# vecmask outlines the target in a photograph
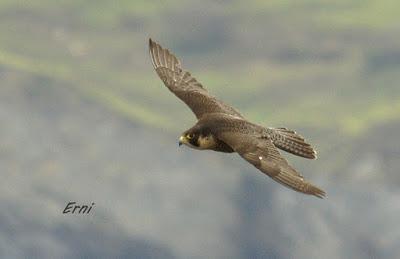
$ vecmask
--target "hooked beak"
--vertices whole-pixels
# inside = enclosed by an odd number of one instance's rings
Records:
[[[183,136],[180,136],[178,144],[180,146],[183,144],[187,143],[187,139]]]

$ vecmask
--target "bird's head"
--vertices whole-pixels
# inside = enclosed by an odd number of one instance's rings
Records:
[[[183,144],[193,148],[198,148],[199,146],[198,139],[201,133],[192,129],[190,129],[182,133],[182,134],[179,139],[179,146],[181,146]]]
[[[201,128],[197,127],[194,127],[182,133],[182,134],[179,139],[179,147],[183,144],[196,149],[212,149],[215,145],[215,141],[213,136],[208,132],[207,132]]]

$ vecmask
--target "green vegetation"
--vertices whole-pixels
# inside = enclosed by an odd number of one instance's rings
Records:
[[[305,123],[323,129],[336,129],[347,135],[358,134],[373,126],[387,121],[400,119],[400,86],[400,46],[395,27],[398,17],[400,4],[394,0],[376,1],[254,1],[252,5],[241,1],[230,4],[208,4],[207,10],[186,2],[170,1],[166,5],[146,1],[41,1],[0,1],[0,68],[20,71],[30,76],[53,79],[49,87],[69,86],[72,91],[78,91],[82,96],[96,101],[122,115],[148,126],[165,127],[170,130],[178,130],[170,118],[183,115],[189,119],[190,112],[164,88],[152,69],[147,53],[147,39],[150,35],[175,52],[182,60],[185,66],[214,94],[238,108],[247,116],[261,123],[266,121],[270,125],[301,125]],[[184,15],[190,16],[185,24],[176,17]],[[187,14],[180,14],[180,8],[188,10]]]
[[[60,0],[0,0],[0,169],[2,173],[0,258],[76,258],[85,257],[126,258],[398,258],[399,214],[400,158],[400,0],[270,0],[236,1]],[[184,66],[214,95],[237,108],[250,120],[267,126],[293,128],[305,137],[318,150],[318,160],[311,161],[282,152],[289,162],[308,180],[327,191],[328,199],[321,200],[294,193],[265,176],[236,154],[226,155],[177,147],[177,136],[196,122],[192,112],[166,88],[153,70],[147,47],[149,36],[180,57]],[[96,203],[89,218],[63,217],[62,211],[70,200],[85,204]]]

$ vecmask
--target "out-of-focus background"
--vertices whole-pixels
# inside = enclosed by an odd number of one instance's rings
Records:
[[[318,1],[314,0],[284,1],[124,1],[45,0],[29,1],[1,0],[0,5],[0,188],[0,258],[112,257],[127,258],[395,258],[400,256],[400,85],[400,2],[395,0],[367,1]],[[319,160],[311,161],[284,154],[309,180],[327,191],[328,197],[322,200],[296,193],[274,182],[236,155],[198,151],[176,146],[179,135],[197,121],[189,109],[166,89],[153,70],[148,53],[149,36],[170,49],[180,58],[184,66],[212,93],[237,108],[250,120],[268,126],[293,128],[315,145],[319,153]],[[89,215],[62,215],[68,201],[95,205]]]

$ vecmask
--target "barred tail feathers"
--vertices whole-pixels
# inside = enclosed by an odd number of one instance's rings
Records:
[[[303,137],[292,130],[285,128],[268,128],[271,137],[274,145],[280,149],[298,156],[311,159],[317,159],[317,154],[311,145],[307,143]]]

